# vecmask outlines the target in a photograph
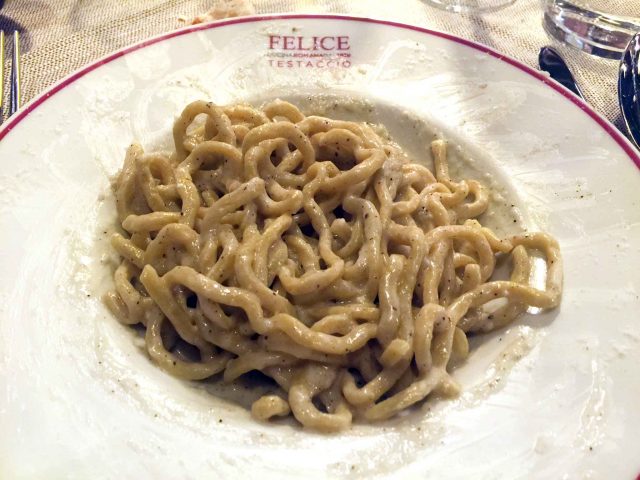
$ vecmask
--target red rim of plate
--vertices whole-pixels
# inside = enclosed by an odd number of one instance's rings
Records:
[[[311,14],[276,14],[244,17],[187,27],[162,34],[124,48],[95,61],[76,71],[63,79],[35,98],[0,127],[0,141],[28,115],[36,109],[49,98],[93,70],[129,53],[168,39],[197,31],[217,28],[229,25],[258,22],[282,19],[323,19],[351,21],[376,24],[411,30],[438,37],[476,49],[510,65],[532,76],[559,93],[582,110],[610,135],[640,170],[640,154],[622,134],[618,131],[616,127],[594,110],[584,101],[549,77],[519,61],[504,55],[482,44],[446,33],[397,22],[345,15]]]

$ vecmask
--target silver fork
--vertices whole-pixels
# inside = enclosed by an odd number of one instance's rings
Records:
[[[21,94],[21,78],[20,55],[20,35],[18,31],[13,31],[13,46],[10,77],[10,102],[7,114],[8,117],[14,114],[20,108],[22,95]],[[5,109],[3,104],[4,96],[4,57],[6,48],[5,43],[5,32],[0,30],[0,124],[2,120],[3,113]]]

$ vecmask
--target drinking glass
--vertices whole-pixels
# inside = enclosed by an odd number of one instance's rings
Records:
[[[456,12],[483,12],[499,10],[516,2],[516,0],[424,0],[426,3],[445,10]]]
[[[639,3],[634,0],[546,0],[544,15],[544,26],[549,34],[564,42],[594,55],[609,58],[620,58],[626,46],[634,34],[640,30],[640,10]]]

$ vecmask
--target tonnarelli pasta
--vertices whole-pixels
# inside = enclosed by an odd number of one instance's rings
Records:
[[[501,239],[474,219],[488,208],[488,192],[478,181],[449,178],[446,143],[439,139],[430,144],[434,170],[410,161],[398,147],[384,140],[365,124],[304,115],[293,104],[276,100],[260,110],[244,105],[222,107],[201,100],[188,105],[173,126],[174,154],[145,154],[139,145],[131,145],[114,187],[122,233],[113,235],[112,244],[123,260],[115,273],[115,290],[106,296],[106,303],[123,323],[145,325],[148,354],[162,369],[181,378],[199,380],[222,372],[225,382],[257,369],[275,380],[282,391],[257,399],[250,411],[260,420],[292,414],[302,425],[325,432],[348,428],[354,415],[370,421],[389,418],[435,392],[451,396],[459,389],[446,370],[452,360],[464,358],[468,354],[467,334],[502,327],[529,307],[554,308],[560,301],[562,282],[561,256],[556,241],[544,233],[530,233]],[[540,290],[529,285],[532,249],[546,257],[546,287]],[[496,257],[510,254],[513,268],[509,280],[491,281]]]

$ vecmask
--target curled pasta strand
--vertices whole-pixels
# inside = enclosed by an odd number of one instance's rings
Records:
[[[218,373],[224,369],[231,356],[227,353],[223,353],[219,355],[213,356],[206,362],[188,362],[180,359],[166,350],[163,344],[162,339],[161,331],[163,320],[161,313],[149,316],[145,338],[147,349],[151,358],[164,370],[176,376],[190,380],[202,380]]]
[[[369,340],[374,337],[377,329],[376,325],[368,323],[358,325],[343,336],[335,336],[316,331],[310,329],[294,317],[286,314],[277,314],[269,319],[275,328],[285,333],[298,344],[326,354],[343,355],[359,349]]]
[[[288,396],[289,404],[294,415],[303,425],[325,432],[332,432],[342,430],[351,424],[352,414],[345,402],[341,402],[335,407],[334,412],[324,413],[319,411],[312,402],[314,396],[331,386],[337,375],[336,371],[330,367],[313,364],[309,364],[300,371],[292,383]]]
[[[243,354],[236,358],[229,361],[226,366],[223,377],[225,382],[230,382],[236,379],[242,375],[252,370],[264,370],[265,368],[278,365],[283,366],[295,364],[298,361],[294,357],[281,353],[251,351]]]
[[[269,119],[273,120],[278,117],[283,117],[292,123],[297,123],[303,120],[304,116],[296,106],[288,102],[278,99],[277,99],[264,106],[264,113]]]
[[[215,140],[229,144],[235,144],[235,138],[229,118],[224,114],[223,110],[211,102],[196,101],[187,105],[180,116],[174,124],[173,131],[174,145],[178,162],[180,162],[187,157],[188,151],[185,145],[187,137],[187,130],[198,115],[202,114],[206,115],[207,119],[205,126],[206,131],[205,140]]]
[[[259,420],[265,421],[276,416],[283,417],[290,414],[291,410],[287,401],[276,395],[264,395],[257,400],[252,404],[251,411],[253,417]]]

